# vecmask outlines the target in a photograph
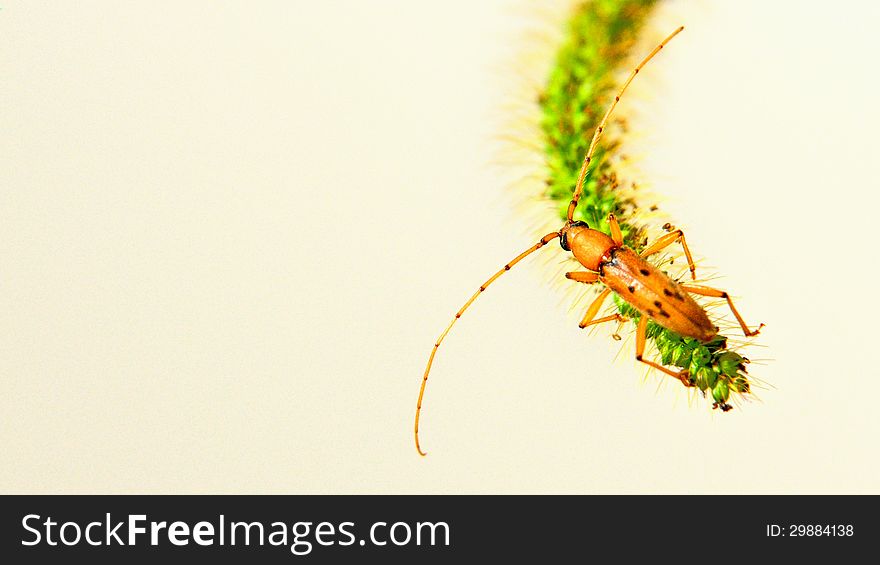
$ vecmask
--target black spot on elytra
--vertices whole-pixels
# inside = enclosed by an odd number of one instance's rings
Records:
[[[673,294],[668,288],[667,290],[665,287],[663,291],[665,296],[669,297],[673,296]]]
[[[642,268],[641,270],[640,268],[640,273],[645,276],[647,276],[651,273],[646,269]]]
[[[662,312],[662,303],[658,300],[656,301],[654,301],[654,305],[660,309],[661,309]]]
[[[649,317],[655,317],[655,312],[651,309],[647,309],[647,311],[646,312]]]
[[[668,312],[661,310],[660,313],[660,315],[666,318],[670,318],[670,314]]]
[[[635,291],[635,287],[632,285],[628,286],[629,293],[634,293]]]

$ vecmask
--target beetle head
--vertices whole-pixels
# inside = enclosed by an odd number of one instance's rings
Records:
[[[560,231],[560,237],[559,239],[560,245],[566,252],[571,250],[569,245],[568,238],[569,232],[575,233],[579,230],[573,228],[584,228],[589,229],[589,225],[583,221],[575,221],[566,224]]]
[[[560,231],[560,244],[562,248],[573,253],[574,257],[585,267],[592,271],[598,271],[603,258],[609,251],[617,246],[611,238],[603,232],[589,228],[585,222],[573,222],[564,226]]]

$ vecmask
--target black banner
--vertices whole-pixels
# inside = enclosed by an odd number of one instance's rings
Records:
[[[490,556],[495,559],[592,559],[610,555],[619,560],[669,557],[686,561],[760,554],[844,558],[848,555],[868,555],[880,531],[877,501],[875,497],[805,496],[726,497],[694,496],[141,496],[4,496],[0,537],[3,555],[18,557],[10,563],[40,563],[82,558],[90,563],[115,563],[139,560],[181,563],[202,559],[278,563],[338,563],[340,559],[380,559],[384,562],[443,562],[463,556]]]

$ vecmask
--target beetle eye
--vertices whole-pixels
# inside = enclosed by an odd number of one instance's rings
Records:
[[[567,232],[560,237],[559,242],[562,249],[566,251],[570,251],[570,249],[567,240]]]
[[[582,227],[589,228],[589,225],[584,221],[576,221],[572,223],[572,227]]]

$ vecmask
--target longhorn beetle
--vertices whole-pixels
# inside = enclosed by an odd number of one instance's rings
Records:
[[[689,294],[725,299],[746,337],[757,335],[764,324],[751,331],[736,309],[727,292],[709,287],[678,283],[645,260],[677,241],[682,246],[692,278],[696,280],[695,266],[683,232],[679,229],[672,229],[638,253],[625,246],[620,227],[612,212],[608,218],[610,235],[589,227],[585,221],[572,221],[594,151],[610,116],[628,86],[641,69],[670,41],[683,30],[683,25],[669,35],[642,60],[623,84],[595,130],[583,162],[567,213],[567,220],[558,231],[545,235],[534,245],[519,254],[482,284],[460,309],[435,342],[430,354],[420,387],[415,415],[414,434],[416,449],[421,456],[426,455],[419,444],[419,420],[426,384],[437,350],[455,323],[488,286],[526,257],[558,237],[563,250],[569,251],[586,270],[565,273],[568,279],[585,284],[602,283],[605,287],[590,305],[580,323],[580,328],[611,321],[625,321],[619,313],[595,318],[605,300],[613,291],[641,314],[636,331],[636,360],[679,380],[687,387],[694,386],[686,368],[676,372],[658,363],[643,358],[648,319],[686,338],[692,338],[704,343],[714,340],[719,329],[712,324],[704,310]]]

